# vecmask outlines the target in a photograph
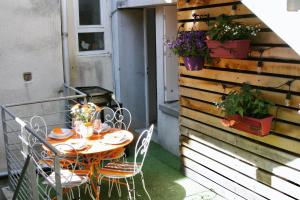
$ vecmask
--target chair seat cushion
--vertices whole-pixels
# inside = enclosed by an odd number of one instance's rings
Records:
[[[135,175],[140,172],[141,168],[141,164],[139,163],[135,164],[137,165],[135,167],[133,162],[111,162],[109,163],[99,170],[98,169],[98,173],[102,174],[104,176],[111,178],[121,178],[130,177]]]
[[[79,186],[80,185],[87,182],[88,180],[88,175],[85,173],[83,173],[83,170],[79,170],[77,174],[76,170],[72,172],[73,171],[62,169],[60,170],[61,176],[61,183],[63,188]],[[53,172],[45,179],[48,181],[43,183],[46,184],[47,184],[47,182],[54,186],[55,186],[55,172]]]

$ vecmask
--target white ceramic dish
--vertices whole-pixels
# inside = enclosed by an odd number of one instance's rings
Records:
[[[71,139],[67,141],[66,144],[71,146],[76,150],[81,150],[85,148],[87,143],[82,139]]]
[[[121,131],[118,131],[111,133],[104,136],[102,140],[103,143],[112,144],[118,144],[122,143],[128,139],[127,136],[126,132]]]
[[[49,137],[55,139],[65,139],[72,136],[74,134],[72,130],[71,129],[61,128],[62,132],[62,134],[60,134],[54,133],[52,130],[48,136]]]

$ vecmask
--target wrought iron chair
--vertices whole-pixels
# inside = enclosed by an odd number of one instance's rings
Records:
[[[60,168],[60,173],[61,185],[64,190],[68,200],[74,199],[74,189],[77,189],[79,199],[81,199],[81,193],[80,186],[84,185],[84,184],[88,183],[89,179],[89,171],[85,170],[80,170],[77,161],[79,157],[76,151],[73,146],[66,144],[59,144],[54,146],[62,153],[59,158]],[[49,155],[48,151],[48,156],[36,161],[37,170],[39,175],[38,178],[37,183],[40,183],[39,179],[42,178],[42,184],[45,185],[46,189],[48,192],[47,196],[50,197],[50,192],[51,194],[52,189],[56,187],[56,181],[54,165],[54,155]],[[50,170],[47,173],[44,169],[46,164]],[[92,191],[90,187],[88,187],[89,193],[93,197]],[[67,147],[69,153],[63,153],[63,149],[66,149]]]
[[[144,179],[142,169],[151,139],[153,131],[154,125],[151,125],[149,129],[142,132],[139,137],[136,143],[135,148],[134,162],[116,162],[112,161],[107,164],[102,168],[98,170],[99,175],[98,178],[98,193],[100,193],[101,186],[101,182],[104,177],[108,178],[115,182],[119,183],[119,179],[125,179],[129,195],[129,200],[135,200],[135,186],[134,177],[140,173],[142,184],[143,184],[143,188],[149,199],[152,200],[146,188]],[[121,196],[121,191],[120,184],[117,184],[117,188],[119,196]],[[133,185],[131,190],[128,179],[131,179]],[[109,198],[111,195],[111,188],[109,191]]]
[[[111,108],[107,107],[103,107],[100,112],[95,113],[94,118],[94,124],[104,123],[111,127],[112,128],[117,128],[121,129],[128,130],[131,124],[132,117],[130,112],[128,109],[119,107],[118,109],[114,110]],[[125,152],[124,154],[125,149],[124,147],[123,151],[120,151],[117,155],[111,156],[108,154],[104,159],[103,157],[103,161],[124,158],[125,154]]]
[[[50,194],[56,183],[55,180],[54,159],[55,155],[51,152],[43,148],[43,143],[31,134],[26,130],[22,129],[21,133],[20,138],[23,144],[27,145],[30,153],[36,166],[37,170],[37,183],[39,186],[39,179],[43,177],[42,183],[47,186],[44,188],[47,192],[43,195],[48,198],[50,197]],[[60,144],[55,146],[57,148],[67,146],[72,154],[61,154],[60,161],[60,175],[61,180],[62,188],[66,189],[70,191],[67,195],[68,199],[74,198],[73,188],[78,188],[79,198],[80,196],[80,186],[85,183],[89,180],[88,175],[89,172],[85,170],[77,170],[81,168],[78,163],[79,157],[75,149],[71,145],[65,144]],[[29,121],[24,121],[31,129],[43,139],[47,140],[47,125],[43,117],[37,116],[33,116]],[[88,187],[90,195],[92,195],[91,187]],[[23,151],[24,156],[26,156],[24,153]]]

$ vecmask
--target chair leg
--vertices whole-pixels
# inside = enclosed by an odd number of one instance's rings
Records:
[[[134,177],[131,177],[132,182],[133,186],[133,199],[135,200],[136,199],[135,194],[135,184]]]
[[[109,199],[111,197],[111,193],[113,188],[114,180],[116,179],[110,179],[109,177],[108,184],[109,182],[108,195]]]
[[[119,182],[117,184],[116,182],[117,191],[118,191],[119,198],[121,198],[121,187]],[[118,182],[119,180],[118,178]]]
[[[100,199],[100,195],[101,185],[102,179],[105,177],[100,175],[98,178],[97,183],[97,184],[96,199]]]
[[[125,179],[127,186],[129,197],[130,200],[132,200],[131,190],[127,179],[126,177]]]
[[[142,170],[140,173],[141,177],[142,183],[144,190],[146,193],[149,199],[150,200],[151,200],[151,198],[146,188],[144,178]]]

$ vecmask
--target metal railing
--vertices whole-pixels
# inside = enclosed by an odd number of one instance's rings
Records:
[[[64,84],[63,95],[59,97],[51,98],[47,99],[8,105],[1,105],[1,111],[2,123],[8,172],[9,186],[14,192],[14,199],[26,200],[51,199],[55,198],[58,200],[63,200],[63,194],[60,170],[60,161],[61,155],[53,146],[45,140],[49,130],[51,130],[55,127],[71,127],[70,107],[77,103],[86,101],[86,94]],[[49,174],[54,173],[54,183],[49,184]]]

